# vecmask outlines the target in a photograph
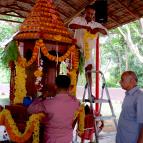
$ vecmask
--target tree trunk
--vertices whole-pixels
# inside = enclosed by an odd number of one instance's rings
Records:
[[[128,52],[126,47],[125,46],[125,50],[126,62],[126,72],[129,68],[128,63]]]
[[[143,62],[143,56],[141,55],[138,47],[136,43],[135,45],[132,40],[131,35],[130,29],[128,25],[126,25],[125,28],[125,33],[122,29],[122,28],[119,27],[118,29],[121,34],[123,37],[128,47],[131,51],[138,59],[142,64]]]

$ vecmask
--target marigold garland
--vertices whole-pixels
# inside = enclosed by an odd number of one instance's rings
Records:
[[[43,73],[41,68],[38,68],[34,73],[35,77],[42,77]]]
[[[29,121],[27,121],[26,126],[24,133],[21,133],[18,129],[15,122],[14,121],[9,110],[5,109],[3,109],[1,113],[0,111],[0,125],[4,125],[5,126],[9,136],[12,141],[20,143],[25,142],[31,137],[31,136],[33,132],[33,142],[31,143],[38,143],[39,141],[39,134],[40,120],[44,117],[44,113],[34,114],[29,117]]]
[[[83,38],[84,42],[84,50],[83,48],[84,52],[83,50],[84,53],[85,61],[88,61],[90,58],[91,48],[89,48],[88,41],[88,39],[93,39],[97,37],[97,33],[96,35],[94,34],[92,34],[86,30],[85,30]]]
[[[42,81],[43,69],[43,61],[41,58],[39,61],[38,68],[34,73],[34,74],[36,78],[35,84],[37,92],[37,93],[41,94],[39,96],[43,93],[41,92],[43,85],[41,81]]]
[[[19,103],[23,103],[23,99],[26,95],[27,94],[26,87],[26,80],[25,80],[27,77],[25,72],[25,68],[21,67],[17,62],[16,64],[16,69],[15,84],[15,93],[14,104]]]
[[[45,57],[46,56],[49,60],[53,61],[58,62],[56,61],[60,62],[64,61],[66,58],[70,57],[71,51],[73,51],[75,49],[75,45],[72,45],[64,55],[60,57],[59,56],[57,60],[57,56],[54,56],[49,54],[45,44],[44,45],[43,41],[39,41],[41,45],[41,50]]]
[[[42,39],[38,39],[40,40],[37,40],[33,50],[32,57],[27,63],[26,60],[27,59],[20,57],[18,58],[18,62],[21,66],[26,67],[31,65],[36,59],[38,55],[39,48],[41,48],[41,50],[45,57],[46,56],[49,60],[53,61],[58,62],[56,61],[60,62],[64,61],[66,58],[70,57],[71,52],[75,53],[75,55],[73,59],[74,63],[73,65],[77,70],[78,66],[78,52],[75,46],[76,45],[72,45],[64,55],[60,57],[54,56],[50,54],[49,53],[45,44]]]
[[[36,41],[36,43],[34,47],[31,59],[27,62],[26,59],[20,56],[18,58],[18,63],[23,67],[27,67],[31,65],[31,63],[32,65],[34,61],[35,62],[38,56],[38,54],[40,46],[39,41]]]
[[[79,62],[79,52],[77,48],[75,47],[70,50],[72,57],[72,66],[74,70],[75,68],[76,72],[78,70]]]
[[[75,69],[73,69],[67,74],[70,76],[72,89],[70,90],[70,94],[74,96],[76,95],[76,90],[77,78],[77,74]]]
[[[31,143],[39,143],[39,132],[40,122],[44,115],[43,113],[35,114],[34,114],[29,117],[29,121],[26,122],[26,127],[24,133],[21,133],[18,129],[15,122],[14,121],[9,110],[5,109],[3,109],[1,113],[0,111],[0,125],[4,125],[5,126],[9,136],[12,141],[20,143],[25,142],[31,137],[31,136],[33,132],[33,142]],[[77,117],[78,121],[78,134],[81,135],[84,131],[84,121],[85,115],[84,108],[84,104],[81,104],[78,110],[75,112],[73,122]]]
[[[76,96],[76,92],[77,78],[77,72],[79,65],[79,53],[77,49],[78,48],[73,48],[75,49],[71,49],[72,58],[72,62],[71,65],[72,63],[72,68],[69,72],[68,74],[69,74],[71,80],[71,84],[73,87],[70,91],[71,95]]]
[[[40,40],[37,40],[33,50],[32,57],[27,63],[26,60],[27,59],[20,57],[18,58],[18,62],[22,67],[26,67],[31,65],[36,59],[38,56],[39,49],[40,47],[42,52],[49,60],[57,62],[61,62],[70,57],[71,54],[72,56],[72,69],[69,74],[70,75],[71,75],[72,82],[73,84],[72,83],[73,88],[71,92],[72,92],[72,95],[75,95],[76,93],[76,88],[77,80],[74,78],[77,77],[76,72],[78,70],[79,62],[79,53],[76,47],[74,46],[76,45],[72,45],[64,55],[60,57],[54,56],[50,54],[49,53],[45,44],[42,39],[38,39]],[[42,73],[38,71],[34,74],[38,75],[36,74],[40,75],[39,74],[41,75]],[[74,75],[73,73],[74,71]]]
[[[84,104],[81,104],[79,108],[75,113],[74,115],[74,119],[75,121],[77,117],[78,121],[78,129],[77,130],[79,135],[83,134],[84,132],[84,123],[85,115]]]

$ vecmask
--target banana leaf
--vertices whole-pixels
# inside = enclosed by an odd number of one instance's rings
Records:
[[[2,52],[1,54],[1,58],[0,56],[3,65],[6,67],[8,67],[10,61],[16,61],[18,57],[18,48],[16,43],[17,42],[13,40],[13,41],[10,42],[5,48]]]

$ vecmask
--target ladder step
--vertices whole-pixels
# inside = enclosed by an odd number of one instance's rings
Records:
[[[84,102],[88,102],[91,103],[89,99],[84,99]],[[92,104],[93,103],[96,101],[92,100]]]
[[[116,116],[100,116],[95,118],[96,121],[105,120],[112,120],[116,119]]]
[[[94,101],[96,102],[94,103],[109,103],[109,100],[107,99],[99,99]]]
[[[109,103],[109,100],[107,99],[100,99],[96,100],[92,100],[92,103]],[[85,102],[90,102],[90,100],[89,99],[85,99]]]

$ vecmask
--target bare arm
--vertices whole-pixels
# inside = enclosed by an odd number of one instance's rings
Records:
[[[74,29],[86,29],[87,31],[91,31],[91,28],[88,26],[81,25],[77,24],[71,24],[70,23],[69,28]]]
[[[91,29],[91,27],[82,25],[75,24],[71,24],[70,23],[69,28],[74,29],[85,29],[91,33],[92,34],[96,34],[98,32],[104,35],[107,35],[107,31],[106,30],[101,28],[97,28]]]
[[[105,29],[99,28],[95,28],[91,30],[92,35],[93,34],[96,34],[98,32],[104,35],[107,35],[107,31]]]

